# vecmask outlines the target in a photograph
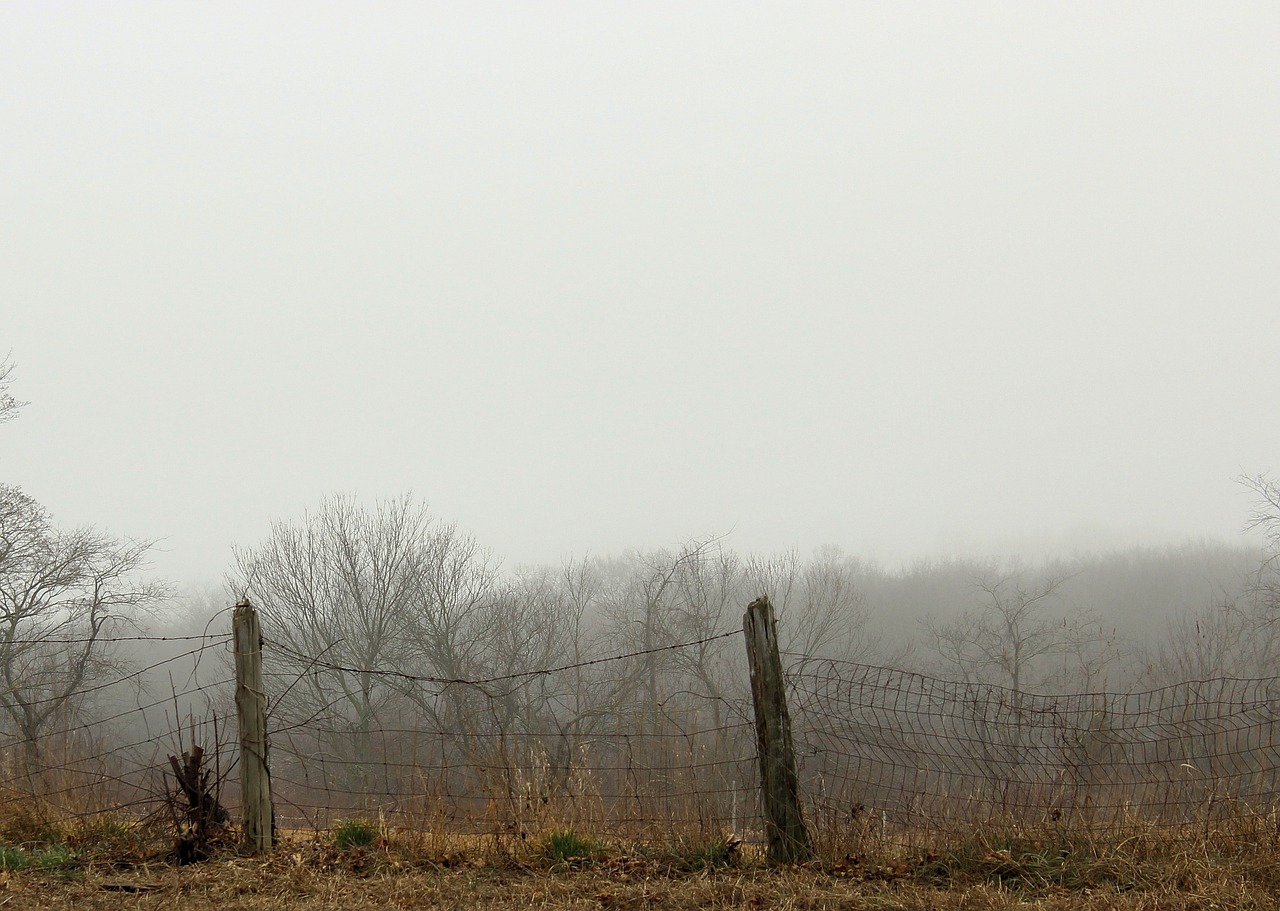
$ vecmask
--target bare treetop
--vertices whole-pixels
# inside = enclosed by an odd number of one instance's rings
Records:
[[[0,423],[4,423],[16,417],[20,409],[28,403],[16,399],[8,390],[12,382],[12,373],[15,365],[11,363],[7,354],[4,359],[0,361]]]

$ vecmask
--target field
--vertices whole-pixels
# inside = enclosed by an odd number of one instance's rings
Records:
[[[943,850],[879,857],[846,857],[786,868],[769,867],[752,851],[728,842],[655,848],[609,846],[562,831],[517,848],[478,841],[471,846],[437,843],[362,827],[288,839],[268,857],[244,857],[223,845],[209,861],[178,865],[161,841],[109,825],[91,833],[70,833],[61,844],[4,849],[0,883],[0,909],[184,909],[188,911],[276,911],[280,909],[482,908],[497,911],[557,908],[638,910],[645,909],[1016,909],[1273,909],[1280,905],[1280,875],[1271,845],[1207,837],[1195,843],[1134,838],[1125,843],[1073,845],[1026,840],[998,843],[981,837]]]
[[[0,909],[344,909],[406,908],[793,909],[1280,909],[1280,710],[1274,678],[1201,680],[1142,692],[1045,696],[941,680],[913,672],[800,655],[792,676],[800,801],[815,851],[803,865],[771,866],[764,858],[765,798],[786,789],[759,785],[758,741],[746,697],[708,699],[691,689],[654,707],[610,698],[626,711],[587,712],[582,729],[543,725],[522,709],[505,717],[511,697],[533,697],[557,675],[569,675],[547,693],[577,692],[576,672],[608,666],[626,684],[625,654],[518,676],[501,692],[486,690],[493,680],[454,681],[476,704],[457,708],[458,727],[445,728],[400,706],[393,720],[356,727],[307,715],[273,714],[272,806],[242,798],[246,756],[213,713],[159,738],[185,712],[175,700],[228,686],[195,681],[168,700],[116,707],[48,734],[33,754],[15,741],[0,762]],[[258,809],[279,828],[277,849],[257,857],[240,853],[237,823]],[[663,649],[694,649],[729,640],[736,631]]]

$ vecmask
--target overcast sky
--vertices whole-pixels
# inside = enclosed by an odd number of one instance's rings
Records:
[[[335,491],[372,499],[412,491],[514,566],[724,533],[738,551],[809,550],[828,543],[890,565],[919,556],[1240,538],[1250,499],[1235,476],[1280,470],[1276,358],[1280,304],[1280,3],[879,3],[55,3],[0,4],[0,348],[17,364],[13,393],[32,404],[0,433],[0,475],[43,502],[60,521],[161,540],[156,569],[180,583],[218,580],[236,543],[250,544]]]

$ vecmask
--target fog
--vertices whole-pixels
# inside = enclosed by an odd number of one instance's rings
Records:
[[[11,392],[31,404],[2,432],[0,471],[62,522],[152,540],[154,573],[197,590],[217,583],[232,564],[232,546],[251,547],[334,492],[372,502],[411,491],[471,534],[508,569],[660,548],[711,535],[739,554],[811,553],[827,544],[897,574],[921,560],[1060,560],[1132,547],[1258,546],[1241,532],[1250,504],[1238,475],[1276,472],[1280,427],[1271,417],[1280,145],[1280,11],[1272,4],[1045,7],[1018,3],[554,6],[16,3],[0,7],[0,208],[0,349],[16,365]]]

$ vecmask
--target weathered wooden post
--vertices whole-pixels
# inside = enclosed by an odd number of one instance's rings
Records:
[[[255,607],[246,599],[236,604],[233,613],[233,634],[236,676],[235,694],[240,736],[240,757],[244,846],[257,854],[272,850],[274,833],[274,817],[270,781],[266,712],[266,698],[262,673],[262,636]]]
[[[798,781],[781,662],[777,640],[777,624],[769,597],[763,596],[750,603],[744,616],[744,625],[755,719],[769,860],[781,863],[803,862],[814,855],[800,809]]]

